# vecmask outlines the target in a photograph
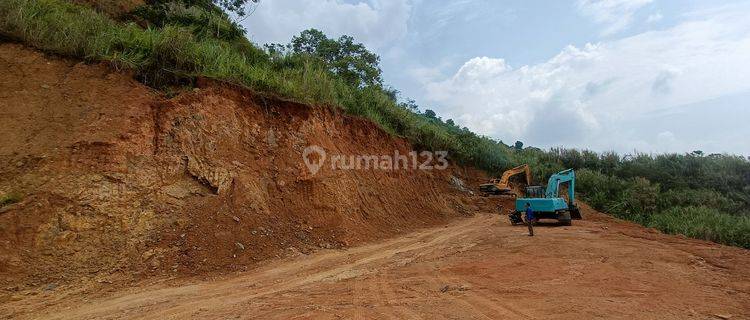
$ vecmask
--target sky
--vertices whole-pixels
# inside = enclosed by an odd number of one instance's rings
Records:
[[[434,110],[442,119],[452,119],[459,125],[509,144],[519,140],[528,145],[545,148],[562,146],[603,151],[662,153],[701,150],[707,153],[729,153],[750,156],[750,1],[642,0],[574,0],[568,1],[500,0],[346,0],[262,0],[242,22],[251,40],[257,43],[288,43],[291,37],[308,28],[319,28],[331,37],[349,34],[380,56],[385,84],[400,90],[402,99],[414,99],[421,108]]]

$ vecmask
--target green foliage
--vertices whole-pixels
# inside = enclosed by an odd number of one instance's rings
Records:
[[[0,2],[0,33],[6,37],[20,40],[30,45],[49,52],[91,60],[111,61],[115,66],[134,70],[144,82],[156,86],[177,82],[187,76],[200,75],[219,77],[238,83],[247,82],[255,87],[283,89],[284,85],[278,78],[273,79],[266,74],[270,71],[251,64],[262,59],[264,53],[258,49],[238,54],[228,43],[212,39],[197,40],[190,29],[170,24],[161,29],[143,29],[134,23],[120,24],[90,9],[56,0],[9,0]]]
[[[590,205],[597,209],[609,212],[613,214],[617,212],[624,213],[624,197],[623,192],[625,188],[625,182],[615,177],[610,176],[594,170],[586,169],[580,169],[576,171],[576,191],[584,195],[584,198],[588,201]],[[615,211],[619,209],[623,211]]]
[[[659,210],[666,210],[673,207],[703,206],[716,209],[722,212],[738,215],[743,209],[741,203],[731,199],[714,190],[706,189],[673,189],[660,194],[658,201]]]
[[[726,212],[750,211],[750,161],[740,156],[714,154],[709,156],[700,156],[695,152],[688,154],[665,154],[653,156],[645,154],[621,157],[613,153],[605,153],[601,155],[585,150],[581,152],[569,149],[552,149],[545,160],[556,162],[563,166],[577,169],[584,168],[595,170],[625,180],[641,177],[658,184],[664,196],[659,205],[660,211],[672,206],[699,205],[707,205],[718,208]]]
[[[188,6],[194,6],[202,8],[203,10],[214,11],[221,11],[219,8],[235,14],[239,16],[245,16],[245,6],[249,3],[258,3],[260,0],[146,0],[147,3],[154,5],[161,4],[167,2],[180,2]]]
[[[652,184],[648,179],[641,177],[636,177],[628,181],[623,192],[624,208],[623,215],[636,220],[647,220],[646,217],[657,211],[657,198],[659,197],[660,189],[659,184]]]
[[[244,40],[245,30],[237,23],[229,19],[226,13],[218,9],[208,10],[204,7],[197,5],[186,5],[184,1],[170,1],[166,2],[158,2],[151,5],[143,5],[135,9],[131,14],[144,20],[153,27],[162,28],[168,25],[178,26],[190,29],[191,33],[196,37],[200,39],[212,38],[221,40],[232,41],[240,41]]]
[[[745,248],[750,249],[750,217],[745,216],[739,217],[723,213],[716,209],[701,206],[699,207],[692,206],[688,207],[674,207],[653,216],[647,224],[648,226],[656,228],[666,233],[679,234],[694,238],[704,239],[712,241]]]
[[[741,157],[722,155],[703,156],[696,152],[683,155],[673,154],[652,156],[643,154],[621,158],[613,153],[605,153],[600,156],[586,155],[587,151],[579,152],[574,150],[554,149],[548,153],[535,156],[545,161],[558,163],[562,166],[577,168],[577,190],[582,198],[595,208],[619,217],[657,228],[667,233],[679,233],[692,237],[746,247],[750,246],[750,240],[741,232],[747,232],[750,204],[747,200],[750,193],[750,162]]]
[[[357,88],[365,86],[371,86],[382,87],[381,70],[379,66],[380,57],[369,51],[362,43],[355,43],[354,38],[345,35],[336,40],[328,38],[323,32],[315,29],[308,29],[295,36],[286,47],[290,50],[290,54],[304,55],[320,60],[335,74],[351,86]],[[270,51],[276,53],[284,53],[279,45],[269,46]]]

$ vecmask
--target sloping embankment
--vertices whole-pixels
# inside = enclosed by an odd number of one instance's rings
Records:
[[[45,55],[15,44],[0,44],[0,137],[0,193],[23,195],[20,202],[0,208],[0,283],[32,284],[70,280],[79,276],[96,277],[119,271],[137,274],[187,273],[243,269],[263,259],[325,247],[342,247],[402,232],[410,228],[438,223],[466,212],[466,195],[451,185],[452,175],[467,178],[466,171],[453,168],[441,171],[399,170],[332,170],[326,166],[316,175],[311,175],[302,162],[302,149],[316,144],[331,152],[347,155],[407,154],[412,148],[407,142],[389,135],[370,122],[342,114],[329,107],[313,107],[255,95],[244,90],[208,83],[168,99],[124,75],[101,65],[89,65]]]

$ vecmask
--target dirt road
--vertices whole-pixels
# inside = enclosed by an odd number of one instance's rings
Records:
[[[750,254],[745,250],[665,235],[589,212],[586,221],[578,221],[571,227],[540,225],[536,237],[527,237],[525,227],[511,226],[497,215],[482,214],[457,220],[444,227],[426,229],[398,238],[345,250],[327,250],[309,255],[298,255],[275,261],[254,270],[218,279],[149,284],[107,292],[92,292],[82,288],[52,290],[7,303],[0,315],[16,318],[83,319],[174,319],[197,318],[207,319],[378,318],[405,319],[679,319],[750,319]]]

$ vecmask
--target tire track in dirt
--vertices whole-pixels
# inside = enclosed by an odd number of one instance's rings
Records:
[[[175,287],[154,285],[97,299],[69,310],[57,299],[52,308],[39,301],[39,315],[21,315],[16,318],[99,319],[180,319],[187,318],[226,319],[238,315],[242,318],[265,319],[313,318],[474,319],[500,318],[517,319],[537,318],[580,319],[606,317],[622,319],[645,318],[682,319],[691,315],[709,319],[713,313],[730,314],[737,320],[750,314],[745,287],[750,286],[750,276],[739,267],[731,274],[696,268],[680,248],[662,247],[653,251],[639,239],[603,232],[600,224],[583,222],[572,228],[541,228],[538,237],[526,237],[517,229],[496,221],[496,216],[480,215],[472,218],[458,220],[443,228],[431,228],[395,239],[347,250],[324,251],[311,255],[284,259],[247,273],[212,282],[203,282]],[[750,264],[750,255],[743,251],[717,246],[722,255],[729,255],[733,263]],[[508,274],[506,270],[521,270],[538,276],[531,282]],[[571,306],[570,298],[561,300],[555,297],[577,297]],[[555,273],[547,272],[556,265]]]
[[[392,319],[423,319],[416,313],[403,305],[409,302],[398,302],[397,293],[390,283],[397,282],[396,279],[392,278],[389,273],[388,268],[384,268],[382,273],[378,280],[378,285],[380,297],[385,303],[384,307],[389,308],[394,310],[391,312],[397,315]]]
[[[429,274],[433,276],[425,278],[430,284],[430,288],[434,288],[434,291],[441,303],[445,303],[449,305],[454,305],[458,304],[464,307],[465,310],[470,314],[479,316],[488,319],[493,319],[492,315],[484,312],[481,310],[476,308],[476,306],[469,303],[463,299],[455,297],[449,292],[443,292],[442,288],[449,283],[441,281],[439,276],[440,270],[433,266]],[[461,312],[461,314],[466,314],[466,312]]]
[[[495,312],[491,318],[496,318],[498,314],[503,316],[503,318],[509,317],[515,319],[533,319],[530,316],[501,302],[491,300],[479,293],[473,288],[468,288],[468,290],[462,291],[457,295],[456,299],[459,299],[470,305],[476,310],[489,310]],[[436,272],[437,278],[439,280],[447,285],[461,283],[467,283],[463,279],[445,276],[441,271]]]
[[[164,288],[116,297],[97,303],[88,304],[65,314],[49,314],[50,319],[85,318],[99,318],[105,315],[119,314],[121,316],[145,308],[154,309],[143,318],[148,319],[161,319],[167,317],[187,317],[200,310],[203,306],[218,305],[230,306],[322,281],[336,281],[338,276],[354,270],[359,274],[369,273],[367,266],[375,265],[369,269],[375,270],[380,266],[392,263],[391,258],[400,252],[411,252],[436,246],[468,231],[471,224],[476,223],[473,219],[466,219],[453,224],[454,228],[438,228],[421,231],[413,237],[404,237],[377,244],[356,248],[347,253],[337,252],[329,252],[300,261],[295,260],[248,275],[244,275],[215,283],[189,285],[175,288]],[[347,262],[347,257],[353,258],[353,262]],[[260,287],[256,292],[252,291],[253,287]]]

